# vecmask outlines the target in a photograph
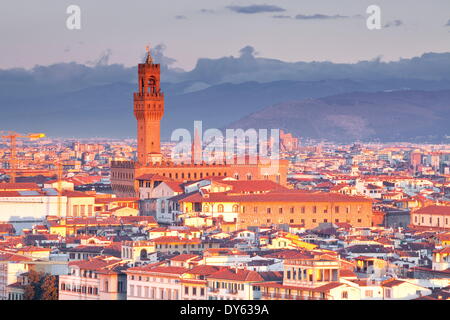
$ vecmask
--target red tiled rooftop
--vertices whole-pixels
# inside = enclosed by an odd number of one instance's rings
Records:
[[[172,261],[187,261],[194,258],[198,257],[198,255],[192,254],[181,254],[169,259]]]
[[[0,183],[0,189],[1,191],[5,191],[10,190],[8,191],[19,190],[36,190],[40,189],[36,183]]]
[[[335,193],[324,193],[320,192],[314,193],[297,192],[293,190],[290,190],[285,192],[275,191],[277,192],[270,192],[263,194],[235,195],[228,195],[225,193],[210,193],[208,197],[203,197],[199,192],[184,198],[181,202],[372,202],[372,199],[359,196],[352,196]]]
[[[433,205],[425,207],[424,207],[417,210],[412,213],[414,214],[421,214],[440,215],[450,215],[450,206],[444,206]]]

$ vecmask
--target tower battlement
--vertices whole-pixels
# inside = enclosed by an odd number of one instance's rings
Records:
[[[155,69],[157,71],[161,70],[160,69],[160,64],[156,64],[150,63],[152,64],[144,63],[138,65],[138,72],[141,71],[145,71],[147,69]]]

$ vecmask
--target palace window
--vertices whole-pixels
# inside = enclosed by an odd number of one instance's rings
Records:
[[[218,211],[219,213],[223,213],[224,211],[224,206],[221,204],[219,204],[218,207]]]

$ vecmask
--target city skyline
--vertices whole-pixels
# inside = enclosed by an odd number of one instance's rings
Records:
[[[333,301],[395,301],[450,300],[450,47],[450,3],[438,0],[431,5],[418,1],[323,0],[314,2],[288,0],[255,2],[251,0],[127,1],[20,1],[0,3],[2,39],[0,71],[0,306],[5,299],[16,312],[25,300],[96,301],[140,300],[147,304],[144,314],[153,317],[153,305],[164,312],[164,318],[242,316],[283,319],[316,300],[337,315]],[[127,320],[136,309],[120,306]],[[344,315],[362,315],[347,306]],[[65,316],[50,309],[46,316]],[[90,310],[82,314],[97,318]],[[104,319],[104,308],[97,308]]]

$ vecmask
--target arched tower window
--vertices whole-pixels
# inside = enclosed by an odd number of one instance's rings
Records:
[[[148,81],[148,89],[149,93],[157,93],[157,89],[156,87],[157,83],[155,78],[152,76],[151,76]]]
[[[218,207],[218,209],[217,209],[219,213],[223,213],[224,211],[224,206],[221,204],[219,204]]]

